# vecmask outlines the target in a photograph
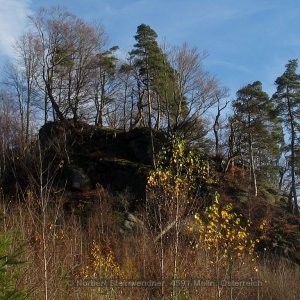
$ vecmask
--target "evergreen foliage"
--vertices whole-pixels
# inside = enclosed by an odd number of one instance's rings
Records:
[[[289,142],[287,143],[288,155],[288,163],[290,170],[291,183],[289,187],[290,191],[290,205],[295,214],[299,215],[299,211],[297,193],[297,182],[296,176],[298,172],[297,167],[299,160],[298,156],[299,150],[299,143],[300,101],[300,76],[297,72],[298,64],[297,60],[293,59],[288,62],[286,69],[282,76],[278,77],[275,82],[277,87],[277,92],[272,96],[276,104],[276,110],[287,130],[289,134],[288,138]]]
[[[278,169],[278,164],[281,153],[281,147],[283,143],[283,134],[278,119],[273,117],[274,107],[267,93],[263,91],[261,82],[257,81],[244,87],[237,92],[237,98],[233,101],[232,105],[234,109],[234,116],[231,122],[235,122],[235,126],[239,127],[239,134],[236,146],[241,158],[240,160],[242,164],[248,164],[251,175],[252,185],[256,185],[256,181],[257,171],[265,176],[268,170],[267,176],[270,182],[275,182]]]

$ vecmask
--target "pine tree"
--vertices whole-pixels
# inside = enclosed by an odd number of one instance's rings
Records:
[[[256,197],[258,192],[257,181],[257,170],[263,170],[275,165],[279,158],[280,151],[281,131],[272,113],[274,109],[267,93],[263,91],[261,82],[257,81],[240,89],[237,93],[237,99],[232,103],[235,110],[234,120],[239,123],[240,133],[240,141],[239,139],[240,152],[246,154],[246,160],[249,165],[250,183]]]
[[[156,105],[156,127],[159,128],[162,106],[160,102],[163,93],[162,90],[172,73],[172,70],[167,60],[167,58],[157,43],[157,34],[149,25],[141,24],[137,29],[137,34],[134,36],[137,42],[134,46],[134,48],[129,54],[138,73],[140,88],[141,86],[145,92],[141,93],[146,95],[148,111],[148,124],[149,128],[153,127],[152,121],[153,115],[153,109]],[[140,103],[139,108],[144,107]]]
[[[295,214],[299,215],[299,211],[297,201],[296,171],[297,159],[297,152],[299,152],[299,146],[298,139],[300,120],[299,116],[300,110],[300,75],[296,73],[298,66],[297,59],[289,60],[289,61],[283,74],[276,79],[275,83],[277,87],[277,90],[273,96],[273,99],[276,103],[276,110],[287,130],[289,134],[289,141],[288,146],[290,154],[289,163],[291,169],[290,174],[291,178],[290,199],[290,205],[293,201],[292,209]]]
[[[146,97],[146,106],[148,109],[148,119],[147,124],[150,130],[153,161],[155,166],[153,136],[152,127],[153,129],[154,108],[156,104],[156,127],[158,130],[160,126],[160,122],[162,106],[160,101],[161,97],[161,89],[164,85],[164,80],[169,76],[165,74],[172,74],[171,68],[167,62],[166,57],[156,41],[157,35],[155,31],[149,26],[142,23],[137,29],[137,34],[134,36],[137,42],[134,46],[134,48],[130,53],[130,58],[133,62],[133,64],[137,71],[137,83],[139,92],[138,115],[140,116],[136,123],[140,122],[143,117],[141,110],[144,106],[142,103],[144,94]]]

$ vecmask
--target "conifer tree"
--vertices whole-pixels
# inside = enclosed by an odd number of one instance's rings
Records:
[[[135,36],[137,43],[134,45],[134,49],[129,53],[133,62],[133,64],[137,71],[137,82],[139,93],[139,102],[143,101],[144,94],[146,98],[146,106],[148,109],[147,124],[150,130],[153,161],[155,166],[154,151],[153,136],[152,127],[153,129],[154,107],[156,103],[156,128],[160,127],[161,108],[160,97],[160,89],[163,85],[163,81],[166,73],[171,74],[171,68],[167,62],[166,64],[166,57],[163,53],[157,42],[157,34],[149,25],[141,24],[137,29],[137,33]],[[141,111],[138,112],[140,118],[136,123],[140,122],[143,115]],[[138,109],[140,110],[145,106],[141,103],[138,103]]]
[[[245,159],[249,167],[250,183],[255,197],[258,192],[257,181],[257,170],[263,170],[276,164],[279,158],[280,150],[280,144],[282,139],[281,130],[277,122],[272,113],[274,109],[267,93],[263,91],[261,81],[256,81],[240,89],[237,93],[237,99],[232,103],[235,110],[234,120],[239,123],[239,127],[241,132],[239,142],[240,152],[245,155]]]
[[[297,72],[298,64],[297,59],[289,60],[289,61],[283,74],[276,79],[275,83],[277,87],[277,90],[273,96],[273,99],[276,103],[276,110],[287,130],[289,134],[289,139],[288,146],[290,154],[289,159],[291,181],[290,194],[290,205],[293,201],[292,209],[295,214],[299,214],[297,199],[296,172],[297,158],[299,151],[299,145],[298,140],[299,136],[300,114],[300,76]]]
[[[161,89],[164,85],[165,81],[168,76],[171,76],[172,70],[167,61],[167,59],[157,42],[157,34],[149,25],[141,24],[137,29],[137,34],[134,36],[137,42],[134,46],[134,49],[129,53],[134,66],[137,70],[138,80],[138,84],[143,90],[142,94],[146,96],[146,100],[148,111],[148,121],[147,121],[149,128],[152,128],[153,110],[154,106],[156,106],[157,115],[156,117],[156,121],[160,119],[161,111],[160,99]],[[139,104],[139,108],[143,107],[143,105]],[[142,97],[139,101],[143,101]],[[159,125],[155,126],[159,128]]]

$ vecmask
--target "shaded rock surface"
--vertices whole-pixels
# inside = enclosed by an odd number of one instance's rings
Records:
[[[88,190],[91,188],[91,184],[89,176],[86,174],[82,168],[74,168],[70,167],[69,169],[69,173],[68,180],[70,185],[72,189],[76,190],[80,190],[85,191],[83,190]]]
[[[68,180],[68,188],[76,190],[82,190],[92,189],[99,183],[113,192],[119,192],[125,190],[132,192],[136,198],[144,198],[147,175],[153,164],[152,155],[150,132],[148,128],[136,128],[129,131],[100,128],[95,126],[80,122],[75,125],[72,121],[66,121],[62,122],[50,122],[46,124],[40,129],[39,136],[42,146],[49,157],[56,155],[57,161],[63,162],[63,173],[66,173]],[[153,131],[155,150],[158,151],[166,141],[165,137],[162,132]]]

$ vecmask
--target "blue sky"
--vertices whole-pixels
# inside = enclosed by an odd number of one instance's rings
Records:
[[[99,21],[105,26],[109,39],[109,45],[119,45],[124,52],[129,51],[134,43],[134,36],[137,26],[144,22],[149,25],[158,33],[160,41],[166,40],[170,45],[179,45],[185,42],[198,48],[201,52],[205,51],[209,54],[204,63],[206,69],[217,77],[220,82],[229,88],[232,96],[241,87],[256,80],[261,80],[265,90],[271,94],[274,90],[274,82],[277,76],[281,75],[288,60],[300,57],[300,0],[294,0],[133,0],[13,0],[0,0],[0,66],[12,52],[11,45],[14,39],[20,35],[26,26],[26,15],[33,14],[39,7],[50,7],[54,5],[61,5],[72,12],[88,21]]]

